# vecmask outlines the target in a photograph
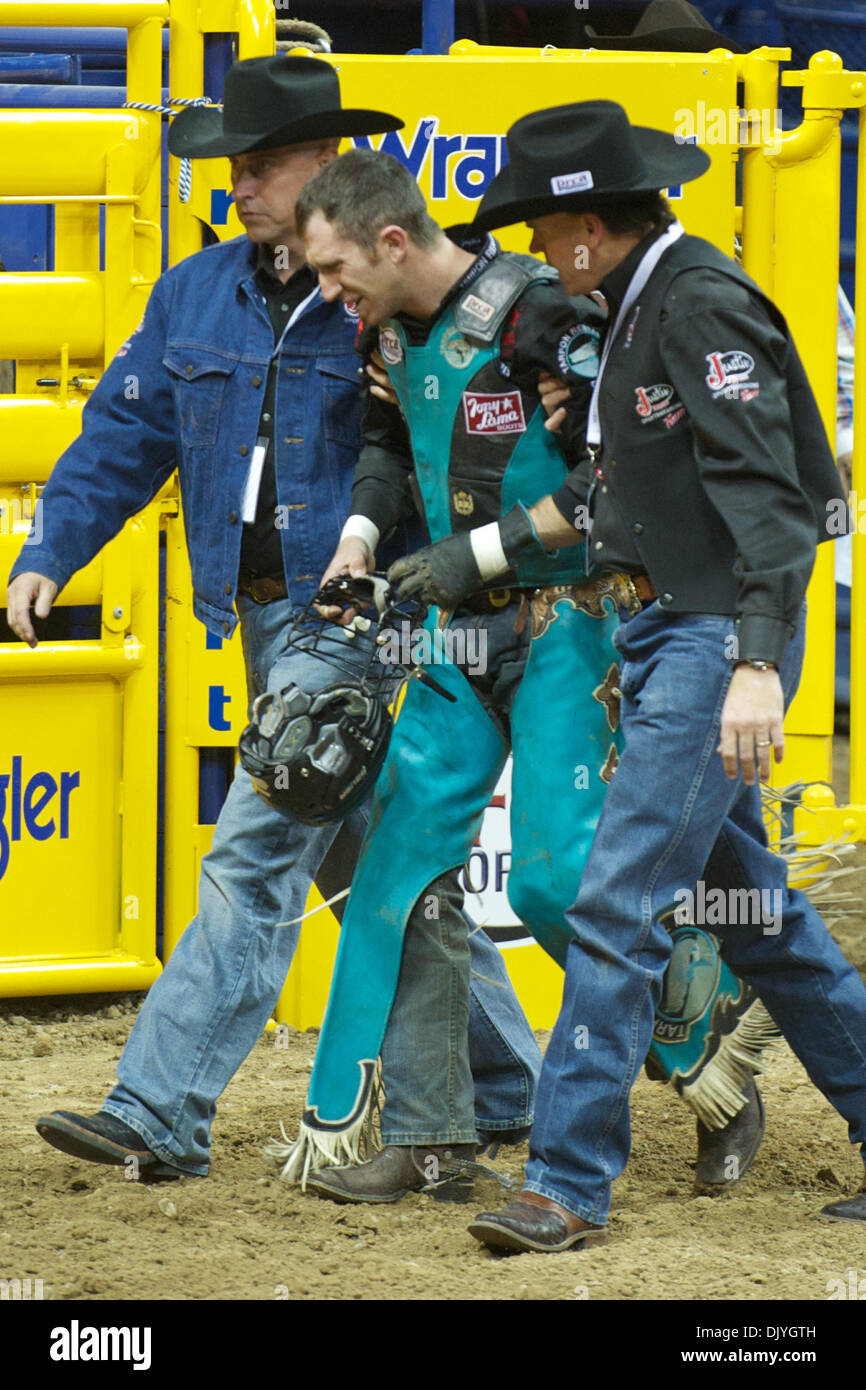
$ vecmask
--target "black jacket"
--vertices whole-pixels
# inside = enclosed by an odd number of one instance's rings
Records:
[[[740,657],[779,661],[794,629],[815,558],[816,543],[827,538],[827,503],[841,497],[841,485],[818,408],[783,315],[734,262],[704,240],[684,235],[664,254],[625,319],[608,359],[599,398],[602,447],[597,462],[604,476],[594,490],[591,553],[596,562],[616,567],[617,556],[605,553],[605,534],[626,534],[658,591],[660,604],[672,612],[711,612],[737,616]],[[584,460],[570,475],[555,499],[564,516],[574,517],[576,505],[585,504],[592,465]]]

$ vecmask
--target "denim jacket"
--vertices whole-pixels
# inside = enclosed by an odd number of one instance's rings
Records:
[[[155,284],[142,323],[108,367],[83,410],[81,434],[56,463],[42,496],[42,540],[25,545],[11,572],[37,571],[63,587],[160,489],[177,466],[192,573],[195,615],[218,637],[232,633],[237,621],[233,606],[242,538],[241,497],[256,441],[270,356],[274,350],[273,329],[255,276],[256,248],[245,236],[207,248],[169,269]],[[289,596],[296,606],[309,602],[334,551],[349,507],[364,405],[354,343],[357,324],[341,303],[326,304],[318,293],[286,334],[281,347],[275,411],[275,466],[284,563]]]

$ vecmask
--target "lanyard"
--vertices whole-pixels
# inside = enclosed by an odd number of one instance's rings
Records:
[[[256,516],[262,475],[267,454],[268,439],[259,438],[254,449],[244,486],[241,505],[243,523],[254,523]],[[279,340],[271,354],[270,367],[274,366],[287,333],[302,313],[318,293],[318,284],[307,297],[296,306],[285,325]]]
[[[281,351],[284,339],[289,330],[294,324],[303,312],[319,292],[318,283],[307,297],[296,306],[285,325],[279,340],[276,345],[271,355],[272,362]]]
[[[615,339],[629,310],[641,293],[662,255],[684,232],[683,226],[676,220],[646,251],[632,277],[613,326],[606,338],[590,403],[586,437],[591,453],[596,457],[601,441],[599,411],[598,404],[601,384],[608,357]]]

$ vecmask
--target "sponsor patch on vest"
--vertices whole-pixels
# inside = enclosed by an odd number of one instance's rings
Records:
[[[463,299],[462,304],[465,309],[479,319],[484,323],[489,322],[495,312],[495,306],[490,304],[473,294],[470,294]]]
[[[386,363],[393,365],[403,361],[403,348],[399,337],[396,331],[388,327],[380,329],[379,340],[381,355]]]
[[[455,328],[444,335],[440,345],[440,351],[450,365],[458,369],[466,367],[472,360],[478,349],[472,344]]]
[[[671,428],[685,416],[685,408],[675,395],[674,387],[668,383],[658,383],[651,385],[634,388],[637,399],[635,410],[643,425],[662,418],[667,428]]]
[[[759,393],[759,384],[750,379],[755,367],[754,358],[748,353],[741,350],[715,351],[704,355],[709,367],[705,380],[714,400],[720,398],[746,402],[756,397]]]
[[[498,394],[488,393],[464,392],[462,397],[467,433],[477,435],[495,435],[524,432],[526,428],[521,393],[515,392]]]
[[[462,516],[467,516],[472,514],[474,510],[474,500],[471,494],[463,490],[459,490],[452,494],[452,501],[455,512]]]
[[[594,380],[598,373],[599,363],[600,331],[593,326],[581,323],[572,331],[562,336],[557,347],[557,361],[562,376],[566,377],[569,373],[588,380]]]
[[[550,182],[552,193],[556,196],[578,193],[587,190],[592,189],[594,185],[592,171],[584,170],[552,177]]]

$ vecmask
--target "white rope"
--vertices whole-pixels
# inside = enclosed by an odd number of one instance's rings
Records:
[[[172,107],[218,106],[207,97],[203,96],[194,99],[170,98],[170,105],[126,101],[123,105],[125,109],[141,110],[171,116],[178,114]],[[191,193],[191,161],[188,156],[184,156],[181,161],[179,176],[179,194],[181,203],[188,203]]]
[[[349,896],[350,888],[346,888],[321,904],[309,910],[300,916],[285,922],[279,922],[274,926],[279,927],[286,927],[302,923],[308,918]]]

